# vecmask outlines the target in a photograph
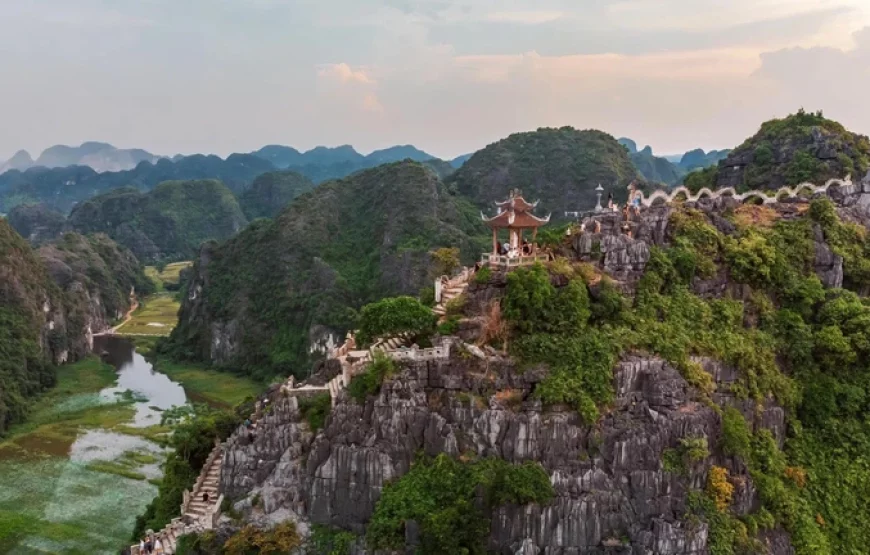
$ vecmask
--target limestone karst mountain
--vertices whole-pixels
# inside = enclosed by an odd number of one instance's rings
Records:
[[[227,243],[207,245],[198,258],[191,283],[193,288],[203,288],[203,295],[184,303],[180,323],[171,336],[176,350],[218,364],[232,364],[248,372],[269,375],[302,372],[310,345],[317,342],[318,329],[343,334],[353,322],[355,309],[368,302],[389,294],[416,294],[430,282],[430,250],[440,246],[457,246],[469,255],[477,250],[470,236],[481,229],[478,214],[466,200],[451,195],[433,171],[422,164],[407,161],[384,165],[324,184],[298,197],[271,222],[256,222]]]
[[[446,181],[481,207],[491,207],[493,202],[502,200],[510,189],[521,189],[527,198],[540,200],[540,209],[545,214],[551,211],[558,216],[565,211],[591,209],[595,204],[595,188],[600,184],[611,187],[616,198],[624,198],[626,185],[639,176],[626,151],[613,137],[603,132],[592,130],[579,131],[570,127],[557,128],[544,128],[531,132],[514,134],[477,152]]]
[[[146,295],[153,288],[135,257],[105,236],[84,237],[77,234],[69,234],[36,251],[0,217],[0,353],[0,384],[0,435],[12,424],[23,420],[34,397],[55,382],[55,365],[74,360],[90,352],[90,334],[102,331],[129,308],[131,289]]]
[[[862,179],[870,168],[870,139],[866,136],[849,131],[839,123],[826,118],[820,113],[809,113],[802,111],[781,119],[775,119],[764,123],[756,134],[745,141],[731,152],[715,166],[689,175],[685,180],[688,187],[697,190],[703,187],[734,187],[744,190],[761,188],[770,189],[797,185],[803,182],[823,183],[829,179],[842,178],[849,174],[856,179]]]
[[[226,240],[243,229],[247,221],[236,198],[226,186],[217,180],[165,181],[151,191],[143,193],[134,188],[119,188],[76,205],[68,219],[66,228],[83,233],[105,233],[132,251],[138,257],[147,262],[182,260],[193,257],[203,242],[213,240]]]

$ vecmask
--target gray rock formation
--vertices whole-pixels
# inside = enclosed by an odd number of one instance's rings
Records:
[[[400,375],[385,383],[380,394],[361,407],[345,395],[334,408],[325,428],[314,437],[301,421],[296,398],[274,397],[274,410],[261,421],[253,439],[242,429],[228,442],[222,474],[222,490],[257,523],[292,517],[303,523],[328,524],[363,533],[385,483],[406,473],[417,453],[462,455],[473,452],[482,457],[498,457],[514,463],[532,460],[540,462],[549,474],[557,497],[547,505],[503,506],[492,512],[489,548],[498,553],[562,554],[629,553],[689,554],[706,552],[707,531],[704,525],[692,527],[685,518],[688,488],[703,488],[710,463],[725,466],[748,486],[736,496],[735,508],[743,514],[757,507],[755,492],[743,465],[716,452],[721,420],[674,369],[660,359],[629,356],[615,370],[616,401],[612,410],[597,427],[585,426],[571,407],[546,410],[530,395],[543,372],[518,373],[509,359],[458,358],[408,365]],[[682,475],[663,470],[662,455],[685,437],[706,437],[714,455]],[[780,407],[770,406],[756,417],[752,404],[739,402],[723,393],[719,401],[736,405],[755,426],[766,426],[782,441],[784,415]],[[517,411],[502,405],[493,393],[510,389],[521,392],[524,401]],[[733,370],[703,359],[704,365],[722,384],[736,378]],[[245,499],[259,493],[263,508],[254,510]],[[773,552],[789,553],[787,540]]]

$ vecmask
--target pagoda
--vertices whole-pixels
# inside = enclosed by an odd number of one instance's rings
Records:
[[[509,266],[529,264],[534,263],[538,258],[535,241],[538,228],[550,222],[550,214],[545,218],[538,217],[531,213],[539,202],[530,203],[523,198],[519,190],[512,190],[507,200],[495,203],[498,209],[497,215],[489,218],[481,212],[481,218],[492,230],[493,244],[492,255],[484,254],[484,263]],[[499,233],[501,229],[508,229],[508,242],[506,246],[499,243]],[[532,229],[532,239],[531,243],[526,242],[523,236],[525,231]]]

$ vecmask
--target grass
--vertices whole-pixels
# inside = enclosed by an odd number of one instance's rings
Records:
[[[195,401],[199,398],[211,404],[228,407],[232,407],[250,397],[258,395],[263,389],[263,385],[249,378],[241,377],[225,372],[210,370],[205,367],[189,363],[178,363],[165,358],[159,358],[153,362],[155,369],[164,374],[174,381],[181,383],[190,397]]]
[[[138,480],[141,481],[146,479],[145,475],[134,471],[128,465],[113,461],[93,461],[87,465],[87,469],[99,472],[115,475],[134,480]]]
[[[139,308],[134,312],[130,321],[118,329],[119,335],[130,334],[157,336],[168,336],[177,323],[177,316],[180,304],[174,295],[164,293],[145,298]]]
[[[170,283],[175,284],[179,283],[180,277],[180,272],[184,269],[192,265],[192,261],[183,261],[166,265],[162,272],[158,271],[157,267],[153,266],[145,266],[145,275],[151,279],[157,286],[159,291],[163,291],[165,284]]]
[[[60,367],[58,371],[58,381],[56,386],[34,402],[34,409],[28,416],[27,421],[11,428],[6,435],[6,441],[0,443],[0,451],[4,450],[10,441],[20,441],[20,436],[25,436],[38,431],[42,436],[52,438],[75,438],[79,426],[100,426],[104,424],[111,425],[129,419],[133,409],[120,405],[109,407],[104,406],[115,402],[100,398],[99,391],[114,384],[117,376],[113,367],[92,356],[76,363]]]

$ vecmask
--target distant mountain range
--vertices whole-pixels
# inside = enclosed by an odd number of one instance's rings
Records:
[[[412,145],[397,145],[363,155],[349,145],[333,147],[319,146],[304,152],[285,145],[268,145],[248,154],[233,154],[224,159],[214,155],[177,155],[170,157],[159,156],[141,149],[120,149],[103,142],[86,142],[76,147],[58,145],[45,149],[35,161],[28,152],[21,150],[0,166],[0,215],[21,204],[46,203],[48,207],[66,213],[77,203],[115,188],[131,186],[143,191],[151,190],[164,180],[219,179],[235,193],[240,194],[260,175],[268,172],[288,170],[303,176],[316,185],[330,180],[343,178],[360,171],[385,164],[409,160],[429,165],[443,180],[473,157],[470,153],[448,161],[440,159]],[[706,153],[699,148],[681,155],[678,160],[655,156],[650,146],[639,150],[633,140],[624,137],[618,141],[628,152],[630,160],[642,178],[651,184],[675,185],[682,182],[688,172],[714,165],[731,151],[725,150]]]
[[[645,179],[651,182],[662,183],[672,186],[682,182],[687,173],[714,165],[729,155],[730,149],[706,152],[700,148],[678,155],[655,156],[649,144],[639,151],[635,140],[623,137],[618,140],[628,151],[634,165]]]
[[[128,170],[133,168],[143,161],[156,162],[160,157],[141,149],[119,149],[107,143],[95,142],[86,142],[77,147],[58,145],[48,148],[35,161],[25,149],[18,152],[5,163],[0,163],[0,173],[10,170],[18,170],[23,171],[33,167],[55,168],[73,166],[87,166],[98,172],[119,171]]]

